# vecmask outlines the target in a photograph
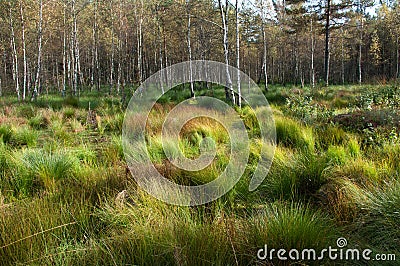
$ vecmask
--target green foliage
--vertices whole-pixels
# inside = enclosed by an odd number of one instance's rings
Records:
[[[278,144],[272,166],[265,180],[256,191],[250,192],[247,187],[260,157],[261,138],[255,114],[265,117],[269,116],[268,110],[261,108],[254,110],[246,106],[236,109],[245,124],[251,138],[249,160],[242,178],[230,192],[214,202],[194,207],[182,207],[165,204],[138,188],[126,167],[120,133],[124,116],[118,97],[101,98],[97,92],[82,91],[77,105],[67,105],[62,97],[41,95],[38,102],[20,104],[4,110],[0,126],[0,234],[0,265],[121,265],[128,264],[151,265],[197,265],[201,264],[230,265],[253,265],[258,250],[267,244],[269,248],[312,248],[319,249],[334,245],[339,236],[346,237],[352,243],[378,252],[399,254],[399,204],[400,152],[396,122],[396,106],[388,100],[398,96],[372,87],[380,96],[374,97],[371,109],[354,107],[355,99],[360,92],[354,87],[328,87],[311,93],[307,88],[299,90],[300,96],[288,97],[294,89],[273,87],[267,94],[278,106],[273,108]],[[207,119],[193,119],[183,127],[179,136],[178,147],[186,157],[193,159],[200,155],[200,144],[207,136],[215,140],[216,156],[210,165],[201,171],[194,172],[181,170],[167,160],[161,143],[160,130],[166,114],[174,107],[168,99],[178,100],[188,95],[188,90],[179,88],[177,95],[171,92],[163,105],[157,104],[152,111],[147,126],[147,148],[134,144],[127,155],[137,161],[139,168],[148,151],[155,168],[171,181],[184,185],[197,185],[206,183],[218,177],[230,161],[230,139],[225,129],[219,124]],[[100,122],[100,129],[84,127],[89,103]],[[203,94],[224,96],[224,88],[214,87],[214,91],[204,91],[197,86],[197,95]],[[168,137],[164,147],[176,158],[179,150]],[[331,119],[331,112],[345,115],[349,126],[341,120]],[[291,99],[293,110],[282,104],[282,99]],[[116,195],[124,189],[128,196],[119,201]],[[146,118],[139,114],[130,124]],[[371,144],[365,146],[365,139],[373,138]],[[139,178],[147,178],[145,169]],[[307,94],[313,99],[300,99]]]
[[[290,200],[313,197],[314,193],[320,189],[326,183],[326,179],[324,172],[328,166],[325,162],[323,158],[311,153],[305,153],[291,154],[284,150],[280,150],[278,149],[275,154],[274,161],[269,174],[260,189],[267,197],[275,200],[279,199]]]
[[[19,147],[23,146],[34,147],[37,145],[38,136],[38,132],[34,130],[30,129],[26,127],[22,127],[16,129],[12,137],[11,142],[10,142],[12,146]]]
[[[294,249],[300,250],[313,248],[318,251],[329,245],[337,233],[335,226],[328,216],[319,211],[315,211],[312,207],[299,204],[295,204],[287,205],[279,203],[274,203],[260,209],[260,214],[254,216],[250,221],[250,231],[251,236],[249,238],[254,246],[263,247],[266,243],[269,248],[282,248],[287,250]]]
[[[305,151],[313,151],[315,144],[313,133],[311,128],[301,126],[300,124],[289,118],[283,117],[275,117],[276,129],[277,143],[287,147],[293,148]]]
[[[12,130],[11,126],[2,124],[1,126],[0,124],[0,139],[1,139],[3,143],[9,143],[11,141],[13,133]]]
[[[372,245],[382,250],[387,250],[396,251],[399,255],[400,251],[400,214],[399,210],[400,202],[400,183],[397,181],[389,183],[380,188],[376,188],[371,191],[366,191],[365,197],[361,197],[357,203],[359,208],[363,210],[363,212],[360,216],[358,229],[358,233],[364,237]]]
[[[68,96],[64,99],[63,103],[64,105],[76,108],[80,107],[79,106],[79,99],[76,97],[72,96]]]
[[[371,110],[377,107],[385,107],[393,109],[397,109],[400,107],[399,102],[400,104],[400,91],[399,87],[395,86],[385,86],[383,87],[368,87],[362,90],[361,95],[357,98],[358,107],[362,108],[366,110]]]
[[[316,127],[314,130],[317,140],[317,147],[321,148],[322,149],[326,149],[330,146],[335,145],[347,145],[349,138],[349,137],[345,131],[341,128],[336,126],[328,125],[326,126],[320,127]]]
[[[326,121],[333,115],[333,111],[321,104],[317,102],[313,101],[313,97],[311,95],[293,94],[288,97],[286,104],[285,112],[299,119],[306,124],[311,124],[315,121],[322,122]]]
[[[71,108],[65,108],[63,111],[63,117],[66,119],[70,119],[75,117],[75,109]]]
[[[79,167],[79,162],[76,157],[65,151],[59,151],[50,153],[42,150],[29,150],[23,152],[20,156],[18,164],[20,168],[18,171],[18,176],[15,177],[17,185],[17,187],[22,194],[29,195],[38,189],[43,188],[52,191],[56,188],[57,183],[62,179],[73,178]]]
[[[29,119],[29,124],[31,127],[32,128],[38,130],[42,129],[46,129],[49,123],[49,122],[43,115],[39,114],[38,114],[33,117]]]
[[[18,107],[18,116],[23,117],[29,119],[35,116],[36,115],[36,111],[32,104],[25,104],[27,105],[22,105]]]
[[[342,146],[330,146],[325,154],[326,160],[329,164],[336,165],[341,165],[347,162],[348,158],[349,160],[348,155],[346,149]]]

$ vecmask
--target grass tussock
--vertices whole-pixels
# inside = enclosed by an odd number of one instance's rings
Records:
[[[273,111],[277,137],[277,147],[270,171],[258,189],[250,192],[248,188],[259,159],[263,143],[257,116],[269,117],[270,111],[262,107],[253,110],[248,106],[235,109],[245,125],[249,139],[249,157],[243,176],[231,191],[216,201],[195,207],[181,207],[164,204],[140,189],[127,168],[121,137],[122,126],[133,127],[146,120],[146,144],[133,143],[126,155],[136,162],[140,178],[147,178],[143,164],[148,156],[159,173],[174,182],[184,185],[201,185],[215,179],[224,171],[230,160],[230,138],[226,128],[214,119],[199,117],[188,121],[182,128],[176,141],[169,133],[161,139],[161,130],[166,116],[179,101],[189,96],[189,91],[179,88],[169,93],[155,105],[148,118],[141,114],[124,123],[124,101],[114,96],[100,97],[98,92],[82,92],[79,98],[42,95],[34,102],[7,104],[16,100],[4,98],[1,102],[0,131],[0,265],[259,265],[265,263],[257,259],[257,251],[266,245],[270,248],[314,248],[318,250],[334,245],[337,237],[346,237],[350,245],[370,249],[376,252],[400,254],[399,198],[400,156],[399,136],[396,124],[397,103],[380,99],[388,93],[374,89],[372,103],[364,89],[356,86],[322,87],[317,91],[306,87],[299,89],[290,86],[283,88],[272,85],[266,95],[274,104]],[[182,156],[194,160],[205,151],[215,151],[216,156],[207,167],[199,171],[182,170],[173,163]],[[196,95],[224,96],[224,89],[217,87],[207,92],[196,84]],[[275,258],[268,265],[309,264],[304,261],[288,261],[283,263]],[[185,113],[195,113],[199,108],[192,105],[185,107]],[[267,127],[273,121],[266,119]]]

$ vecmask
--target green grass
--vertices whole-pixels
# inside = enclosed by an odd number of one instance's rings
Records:
[[[16,163],[15,167],[19,169],[14,177],[14,181],[18,190],[25,195],[29,195],[38,191],[39,190],[44,189],[51,192],[58,188],[56,187],[62,179],[74,178],[76,173],[79,169],[78,159],[66,151],[59,150],[51,153],[41,150],[29,150],[15,155]]]
[[[275,118],[276,128],[277,143],[283,145],[283,146],[300,150],[312,152],[315,147],[315,142],[312,130],[311,128],[302,126],[297,122],[289,118],[276,116]]]
[[[318,250],[334,245],[337,237],[346,237],[352,247],[370,248],[375,252],[400,254],[399,196],[400,158],[399,128],[389,126],[397,125],[395,120],[385,121],[397,112],[395,89],[387,86],[334,86],[318,89],[271,86],[266,96],[272,102],[277,138],[277,147],[270,171],[258,190],[250,192],[248,187],[260,156],[262,142],[256,115],[268,116],[269,112],[264,107],[253,110],[247,106],[235,109],[244,122],[250,141],[250,156],[243,176],[231,191],[214,202],[194,207],[179,207],[165,204],[155,199],[139,188],[127,168],[121,138],[125,101],[113,95],[104,97],[101,92],[82,92],[79,97],[52,95],[42,95],[34,102],[18,103],[15,97],[3,97],[0,102],[2,109],[0,115],[0,265],[246,265],[259,265],[264,263],[256,259],[257,251],[266,244],[271,248],[314,248]],[[212,119],[199,118],[191,120],[181,129],[177,146],[168,134],[163,148],[161,137],[161,130],[165,117],[176,104],[190,95],[188,88],[178,87],[163,97],[155,106],[146,122],[146,147],[134,143],[130,155],[140,167],[148,152],[153,164],[160,173],[174,182],[186,185],[204,184],[218,177],[229,163],[231,141],[225,127]],[[206,138],[213,138],[216,156],[210,165],[200,171],[186,171],[175,166],[167,159],[164,148],[175,159],[181,151],[186,158],[195,159],[201,155],[201,143]],[[196,85],[196,95],[205,95],[223,98],[225,92],[219,86],[208,91]],[[89,106],[96,113],[98,124],[97,129],[86,123]],[[138,115],[126,124],[133,125],[147,118],[142,115]],[[356,127],[372,121],[376,124],[367,130],[358,130]],[[129,195],[121,201],[117,196],[124,189]],[[367,114],[364,119],[357,115],[354,127],[351,119],[355,114]],[[274,259],[270,265],[290,265]],[[313,264],[301,260],[292,264]],[[194,107],[188,107],[187,112],[194,112]],[[139,172],[144,174],[138,178],[146,178],[146,171]],[[329,261],[324,261],[324,265],[334,265]]]

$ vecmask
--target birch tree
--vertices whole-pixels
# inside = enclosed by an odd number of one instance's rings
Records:
[[[329,82],[330,62],[330,33],[331,5],[331,0],[326,0],[325,15],[325,42],[324,61],[325,81],[325,85],[329,87]]]
[[[34,88],[32,98],[33,101],[38,96],[38,92],[40,84],[40,77],[42,58],[42,39],[43,33],[42,33],[43,13],[43,4],[42,0],[39,0],[39,14],[38,33],[38,48],[37,61],[36,74]]]
[[[11,47],[13,56],[12,57],[12,67],[13,65],[12,71],[13,79],[15,83],[15,88],[18,100],[20,100],[20,93],[19,76],[18,59],[18,55],[16,45],[15,36],[14,25],[12,9],[12,4],[11,0],[9,2],[9,23],[11,35],[10,42],[11,40]]]
[[[191,37],[191,19],[190,4],[190,0],[187,0],[186,3],[187,15],[188,19],[187,38],[187,46],[189,57],[189,77],[190,83],[191,97],[194,98],[195,98],[194,86],[193,77],[192,60],[192,56]]]
[[[23,2],[24,1],[20,0],[19,4],[20,6],[21,26],[22,45],[23,55],[23,90],[22,99],[24,102],[26,97],[27,81],[27,61],[26,50],[25,31],[25,23],[23,6]]]
[[[240,63],[240,30],[239,11],[239,2],[240,1],[236,0],[235,7],[235,14],[236,34],[236,58],[237,78],[237,86],[238,100],[237,102],[239,107],[241,107],[242,103],[241,94],[241,82]]]
[[[222,24],[223,32],[223,44],[224,56],[226,67],[225,66],[226,82],[225,95],[227,100],[230,100],[235,106],[235,97],[233,89],[231,77],[229,71],[229,53],[228,32],[228,20],[229,6],[229,2],[230,1],[226,0],[224,5],[222,2],[222,0],[218,0]]]
[[[261,0],[261,27],[263,43],[263,54],[262,65],[263,73],[265,81],[264,86],[265,91],[268,91],[268,82],[267,63],[267,46],[266,31],[266,27],[265,23],[266,21],[265,4],[265,0]]]

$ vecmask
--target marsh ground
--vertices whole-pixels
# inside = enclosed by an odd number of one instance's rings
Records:
[[[36,102],[19,103],[12,96],[0,98],[0,265],[210,265],[290,264],[282,261],[258,261],[256,252],[266,244],[270,247],[290,249],[314,248],[318,250],[336,245],[336,238],[346,237],[349,247],[370,248],[375,253],[394,253],[400,260],[400,90],[394,86],[335,86],[316,90],[293,88],[271,87],[266,96],[273,108],[277,135],[277,148],[271,170],[262,185],[254,192],[248,192],[247,185],[260,154],[260,142],[258,128],[254,113],[259,111],[245,107],[237,109],[252,137],[249,161],[242,179],[229,193],[212,203],[196,207],[180,207],[164,204],[139,189],[127,170],[121,142],[121,133],[126,103],[119,97],[96,92],[83,93],[79,98],[41,95]],[[195,158],[199,153],[198,143],[205,137],[215,138],[217,145],[217,159],[205,170],[191,175],[168,164],[162,147],[159,130],[164,115],[177,103],[188,96],[188,92],[177,89],[162,98],[152,113],[152,123],[148,124],[148,149],[153,162],[160,173],[176,182],[191,184],[205,183],[219,175],[229,160],[227,131],[211,121],[193,121],[184,127],[179,144],[186,156]],[[223,89],[217,87],[211,92],[215,96],[223,96]],[[117,195],[126,189],[126,194],[122,200],[116,200]],[[310,261],[298,261],[299,265],[320,264]],[[365,265],[363,261],[335,262]],[[199,91],[198,94],[209,95],[210,91]],[[399,265],[392,261],[386,261],[387,265]]]

